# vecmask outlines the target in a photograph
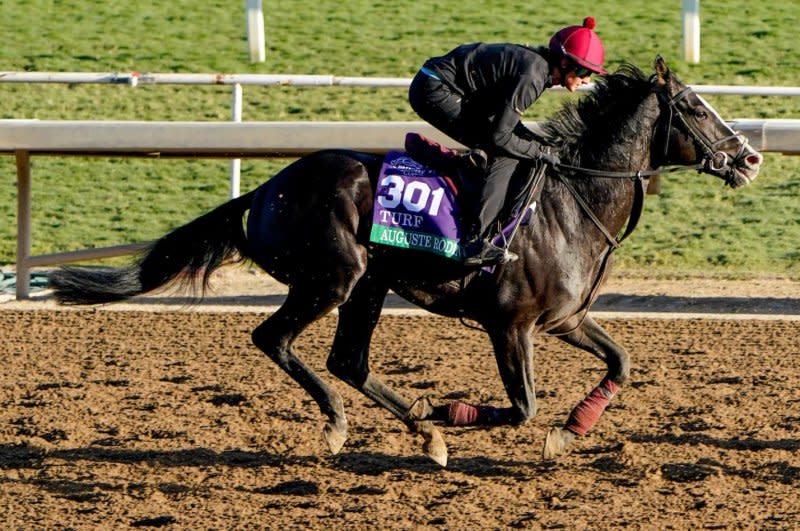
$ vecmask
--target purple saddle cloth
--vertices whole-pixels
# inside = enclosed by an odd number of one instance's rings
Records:
[[[463,255],[461,241],[464,236],[461,226],[461,214],[452,181],[432,168],[417,161],[405,152],[392,152],[386,155],[378,179],[374,201],[373,218],[370,241],[378,244],[427,252],[460,261]],[[536,201],[510,220],[492,239],[494,244],[502,247],[512,236],[515,226],[528,224],[536,207]]]
[[[427,252],[457,260],[461,259],[460,241],[463,236],[459,221],[461,216],[455,194],[447,180],[435,170],[416,161],[404,152],[389,152],[384,160],[378,179],[374,201],[374,210],[370,241],[378,244]]]

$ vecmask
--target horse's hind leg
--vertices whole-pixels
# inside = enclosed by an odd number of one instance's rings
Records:
[[[356,286],[349,300],[339,308],[339,320],[335,340],[326,366],[332,373],[405,422],[411,430],[421,434],[425,441],[423,449],[428,456],[443,467],[447,465],[447,448],[441,433],[432,423],[424,421],[420,422],[409,420],[408,414],[411,403],[388,387],[370,371],[368,362],[369,348],[371,337],[379,318],[385,296],[388,290],[364,277]]]
[[[563,429],[554,427],[548,434],[542,454],[546,460],[566,452],[569,445],[579,436],[585,435],[595,424],[620,387],[630,376],[630,361],[628,352],[620,345],[597,323],[588,315],[578,327],[559,338],[572,345],[595,355],[606,363],[608,371],[604,379],[590,392],[588,396],[573,409]]]
[[[284,303],[275,313],[253,331],[252,337],[254,344],[266,354],[309,393],[318,404],[322,413],[329,418],[324,429],[324,436],[332,453],[338,453],[347,437],[347,423],[341,396],[323,380],[296,355],[292,345],[297,336],[310,324],[328,313],[341,303],[349,294],[349,289],[332,289],[330,285],[323,286],[306,283],[302,287],[292,286]]]
[[[415,402],[409,414],[412,418],[443,422],[453,426],[487,426],[520,425],[535,417],[537,407],[536,402],[533,357],[533,346],[530,326],[524,323],[509,325],[505,323],[496,323],[487,328],[493,346],[498,367],[511,407],[498,407],[487,404],[473,405],[458,401],[445,405],[434,406],[427,398],[421,398]]]

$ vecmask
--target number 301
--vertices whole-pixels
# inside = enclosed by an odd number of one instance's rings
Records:
[[[380,185],[386,187],[378,198],[379,205],[388,209],[394,209],[402,202],[404,208],[411,212],[419,212],[426,208],[429,215],[435,217],[438,213],[445,191],[443,187],[432,191],[427,183],[415,180],[407,185],[400,177],[391,175],[384,178]]]

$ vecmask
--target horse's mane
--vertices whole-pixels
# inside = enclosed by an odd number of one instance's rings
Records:
[[[652,79],[644,74],[639,68],[629,63],[624,63],[613,73],[599,77],[595,82],[595,89],[576,101],[568,102],[549,119],[540,124],[540,129],[548,143],[562,147],[561,158],[580,164],[581,153],[592,153],[597,148],[605,147],[616,139],[608,137],[610,132],[621,130],[623,124],[628,122],[645,97],[652,92]]]

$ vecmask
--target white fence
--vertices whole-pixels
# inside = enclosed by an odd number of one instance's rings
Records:
[[[275,86],[320,86],[379,87],[391,87],[408,88],[412,78],[384,77],[353,77],[326,75],[252,74],[196,74],[123,72],[109,73],[28,72],[0,72],[0,83],[50,83],[73,84],[118,84],[131,86],[163,84],[192,85],[238,85]],[[746,96],[800,96],[800,87],[770,87],[727,85],[690,85],[699,94],[737,95]],[[593,84],[583,85],[579,90],[586,91],[593,90]],[[564,90],[561,86],[553,90]]]
[[[143,85],[232,85],[231,121],[241,123],[243,114],[243,86],[302,86],[306,87],[333,86],[387,88],[408,88],[411,78],[385,77],[350,77],[327,75],[255,74],[201,74],[119,72],[109,73],[43,72],[0,72],[0,83],[103,84],[126,85],[132,87]],[[693,89],[700,94],[734,95],[745,96],[800,96],[800,87],[768,87],[725,85],[692,85]],[[231,159],[230,170],[231,188],[231,198],[239,195],[240,159]],[[580,86],[579,91],[590,91],[594,88],[593,84]],[[553,87],[557,91],[564,91],[564,87]]]
[[[129,254],[140,248],[142,244],[127,245],[37,256],[31,256],[31,173],[30,156],[35,155],[81,155],[149,157],[211,157],[215,158],[297,156],[327,148],[346,148],[377,153],[402,148],[406,131],[418,131],[451,147],[459,147],[449,139],[426,124],[419,122],[268,122],[231,123],[225,122],[123,122],[75,121],[0,120],[0,154],[16,156],[18,190],[17,271],[17,298],[28,298],[31,268],[74,261],[95,259]],[[740,120],[731,124],[746,135],[758,150],[800,154],[800,120]]]
[[[91,83],[98,84],[126,84],[132,86],[156,84],[201,85],[226,85],[293,86],[340,86],[363,87],[408,87],[412,78],[384,77],[354,77],[327,75],[253,74],[195,74],[126,72],[104,73],[32,72],[0,72],[0,83],[52,83],[75,84]],[[770,87],[727,85],[691,85],[697,93],[757,96],[800,96],[800,87]],[[593,90],[592,84],[582,86],[580,90]],[[560,86],[554,90],[563,90]]]

